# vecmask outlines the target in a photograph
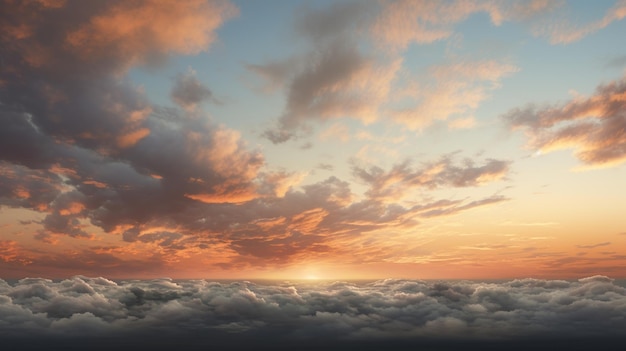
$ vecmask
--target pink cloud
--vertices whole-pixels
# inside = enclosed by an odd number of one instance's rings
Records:
[[[372,35],[379,44],[392,49],[401,51],[407,48],[411,43],[426,44],[451,37],[454,32],[454,26],[476,13],[487,13],[494,25],[499,26],[505,21],[518,20],[524,20],[558,6],[558,2],[545,0],[525,1],[469,1],[465,0],[453,1],[419,0],[402,0],[400,1],[383,1],[381,13],[372,28]]]
[[[606,14],[600,19],[594,22],[581,25],[565,21],[555,21],[553,20],[548,23],[537,24],[533,30],[535,35],[547,37],[552,44],[568,44],[577,41],[606,27],[612,23],[626,18],[626,0],[618,0],[614,6],[607,10]]]

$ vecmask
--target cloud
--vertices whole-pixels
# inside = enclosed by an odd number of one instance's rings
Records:
[[[177,75],[175,82],[170,94],[171,99],[180,106],[186,110],[190,111],[194,111],[197,105],[205,101],[209,101],[214,100],[213,94],[209,88],[202,84],[198,79],[195,71],[189,69],[186,73]]]
[[[462,187],[477,186],[502,179],[506,176],[509,170],[509,162],[500,160],[490,159],[482,166],[475,166],[473,161],[467,159],[464,165],[458,166],[453,163],[452,157],[448,156],[436,162],[425,163],[422,167],[413,169],[408,161],[396,165],[386,172],[379,167],[373,166],[368,169],[354,164],[352,168],[353,175],[370,186],[366,194],[373,198],[386,199],[386,201],[397,201],[411,190],[417,188],[433,189],[440,187]]]
[[[443,346],[451,340],[460,340],[466,346],[476,342],[488,342],[492,346],[500,340],[512,343],[527,342],[539,345],[548,341],[571,340],[573,334],[581,341],[593,342],[597,346],[623,336],[626,290],[608,277],[595,276],[573,281],[525,279],[494,283],[463,281],[386,280],[371,282],[321,282],[317,283],[289,282],[262,283],[240,282],[221,283],[202,280],[173,281],[169,279],[135,280],[116,282],[103,278],[75,277],[61,281],[33,278],[23,279],[14,283],[0,282],[0,320],[2,337],[23,343],[48,337],[63,336],[74,340],[78,338],[107,336],[111,340],[137,341],[181,339],[190,344],[209,340],[215,344],[228,343],[231,349],[286,343],[311,342],[322,340],[337,347],[353,344],[401,341],[414,346],[430,341]]]
[[[348,126],[344,124],[339,123],[335,123],[319,134],[319,138],[323,141],[327,141],[330,139],[334,140],[338,140],[344,143],[348,142],[350,139],[350,134]]]
[[[0,240],[0,260],[1,260],[7,263],[10,262],[18,262],[27,265],[31,263],[29,255],[25,254],[23,249],[20,246],[18,242],[11,240]]]
[[[607,62],[606,65],[606,67],[617,68],[621,68],[626,66],[626,55],[622,55],[624,56],[619,56],[615,57]]]
[[[420,130],[438,120],[444,121],[453,118],[449,123],[450,128],[469,128],[476,124],[471,114],[500,85],[501,79],[519,70],[514,65],[496,60],[469,61],[455,60],[446,65],[433,66],[422,76],[406,76],[401,51],[413,41],[427,43],[450,36],[455,25],[473,13],[488,12],[496,25],[505,20],[524,20],[552,7],[553,3],[544,1],[524,2],[481,2],[391,1],[372,4],[353,2],[337,4],[321,10],[302,9],[294,26],[295,32],[308,49],[303,53],[261,64],[251,64],[246,67],[265,81],[264,91],[283,89],[286,99],[286,105],[275,126],[264,131],[262,135],[276,145],[311,134],[313,125],[350,117],[366,124],[385,119],[393,121],[414,130]]]
[[[287,86],[287,102],[284,113],[279,120],[277,128],[266,131],[264,135],[274,143],[281,143],[306,132],[308,121],[325,120],[348,117],[360,120],[365,123],[376,120],[379,106],[386,101],[390,88],[390,84],[400,66],[399,60],[390,64],[382,64],[360,52],[355,42],[348,39],[339,38],[333,42],[320,44],[311,55],[308,55],[302,69],[294,73]]]
[[[449,122],[450,128],[468,128],[474,124],[474,119],[467,115],[474,112],[484,100],[488,98],[491,92],[499,87],[502,79],[519,70],[513,65],[492,60],[464,62],[458,62],[445,65],[437,65],[430,68],[426,76],[419,80],[414,79],[399,93],[402,98],[408,98],[410,102],[399,107],[391,107],[390,113],[392,118],[412,130],[418,130],[427,127],[436,121],[445,121],[453,117],[457,118]]]
[[[493,25],[498,26],[507,21],[513,21],[526,20],[536,15],[558,6],[558,2],[541,0],[535,1],[509,1],[505,2],[495,1],[452,1],[446,2],[425,0],[421,1],[403,0],[405,1],[383,1],[383,8],[372,29],[372,35],[381,46],[396,50],[405,50],[411,43],[426,44],[451,37],[454,32],[454,26],[474,14],[483,12],[488,14]]]
[[[626,78],[618,80],[599,86],[594,94],[588,97],[577,97],[565,103],[556,105],[539,107],[532,105],[511,110],[502,117],[512,130],[522,129],[528,137],[527,147],[544,153],[561,149],[574,149],[576,157],[582,162],[585,167],[608,167],[617,165],[626,161],[626,141],[622,132],[626,126],[626,116],[623,112],[626,108]]]
[[[265,89],[270,90],[279,87],[283,88],[286,96],[286,105],[275,127],[265,131],[262,135],[274,143],[281,143],[310,133],[310,123],[348,117],[369,123],[377,119],[379,109],[386,101],[389,95],[392,81],[401,65],[401,59],[377,56],[362,49],[359,40],[363,36],[361,28],[366,27],[371,20],[370,15],[374,5],[357,2],[348,2],[334,5],[322,10],[302,8],[294,25],[295,31],[308,46],[308,52],[285,59],[273,61],[263,64],[248,65],[248,69],[266,80]]]
[[[602,242],[602,243],[587,245],[576,245],[576,247],[581,248],[591,249],[594,248],[611,245],[611,242]]]
[[[47,213],[37,238],[49,240],[51,234],[64,234],[76,237],[93,237],[84,226],[91,224],[110,232],[129,226],[137,226],[159,216],[167,216],[201,203],[223,203],[247,201],[257,196],[254,180],[264,161],[259,151],[248,150],[237,132],[210,123],[204,114],[197,111],[192,115],[179,110],[152,105],[138,88],[131,85],[125,78],[128,69],[135,65],[156,64],[171,53],[191,54],[207,50],[215,38],[214,31],[238,11],[228,2],[191,1],[182,5],[149,1],[119,2],[64,6],[63,1],[49,8],[49,2],[7,3],[11,16],[2,20],[5,31],[1,38],[4,48],[2,77],[4,88],[0,97],[0,108],[5,126],[0,132],[0,153],[2,172],[1,203]],[[178,77],[172,93],[173,99],[190,110],[211,95],[190,71]]]
[[[130,65],[155,59],[151,55],[172,53],[193,54],[206,50],[215,39],[215,30],[221,26],[223,22],[237,14],[238,10],[231,4],[225,1],[214,1],[208,2],[195,0],[182,5],[149,1],[110,3],[105,10],[101,10],[86,23],[74,30],[67,32],[67,43],[84,59],[126,61]]]
[[[613,22],[623,20],[626,16],[626,1],[621,0],[616,2],[614,6],[607,10],[606,14],[600,20],[582,25],[573,24],[566,20],[560,21],[553,20],[549,23],[536,25],[533,31],[535,35],[547,37],[552,44],[568,44],[579,40],[608,26]]]
[[[452,120],[448,123],[448,127],[452,129],[468,129],[474,127],[476,123],[476,120],[472,117],[466,117],[464,118],[460,118]]]
[[[446,186],[473,186],[505,177],[509,163],[492,159],[479,166],[441,161],[443,170],[397,167],[390,171],[362,169],[372,177],[366,196],[353,193],[348,182],[332,176],[316,183],[300,185],[305,174],[267,170],[262,152],[249,148],[239,132],[211,122],[200,104],[213,96],[191,70],[176,77],[171,96],[180,106],[168,107],[151,103],[139,87],[133,86],[126,75],[132,67],[162,64],[170,54],[194,54],[208,49],[215,40],[215,29],[237,13],[233,5],[220,1],[191,1],[176,5],[151,1],[72,2],[33,2],[7,2],[0,19],[3,62],[0,110],[4,127],[0,128],[0,205],[28,210],[38,243],[26,248],[7,240],[1,245],[3,275],[30,275],[38,269],[56,277],[85,272],[115,276],[150,275],[168,267],[196,274],[198,261],[210,269],[279,266],[305,259],[347,257],[355,260],[377,233],[416,227],[422,219],[448,215],[507,200],[499,196],[458,200],[434,199],[424,203],[397,204],[390,201],[399,191],[385,183],[398,173],[405,173],[404,185],[417,186],[413,178],[429,175],[436,179],[421,185],[428,189]],[[304,10],[306,20],[296,25],[299,37],[306,38],[311,53],[284,62],[285,70],[270,70],[287,94],[287,103],[275,129],[268,131],[279,142],[307,132],[309,122],[351,117],[367,123],[378,117],[378,110],[389,94],[390,85],[401,65],[401,60],[367,54],[356,38],[370,19],[370,6],[347,2],[324,10]],[[84,323],[100,329],[99,314],[91,310],[62,323]],[[75,249],[65,245],[69,238],[82,239]],[[493,73],[482,73],[486,80],[497,80]]]

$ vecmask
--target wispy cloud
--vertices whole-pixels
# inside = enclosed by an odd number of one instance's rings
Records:
[[[588,245],[576,245],[576,247],[581,248],[591,249],[599,247],[607,246],[611,245],[611,242],[603,242],[601,243],[594,244]]]
[[[512,129],[522,129],[529,138],[528,147],[543,152],[548,152],[561,149],[574,149],[576,157],[587,167],[605,167],[617,165],[626,161],[626,141],[623,131],[626,126],[626,117],[623,112],[626,107],[626,79],[621,79],[599,86],[594,94],[588,97],[577,97],[565,103],[551,106],[539,107],[532,105],[510,111],[502,117]]]
[[[460,187],[477,186],[502,179],[506,176],[509,170],[509,162],[495,159],[486,160],[485,165],[475,166],[473,160],[466,160],[465,165],[455,165],[452,157],[448,156],[438,161],[425,164],[421,167],[413,168],[408,161],[396,165],[386,172],[378,166],[364,167],[355,164],[352,168],[353,173],[356,177],[370,186],[367,195],[373,198],[387,199],[391,201],[399,201],[401,196],[406,195],[414,188]]]
[[[379,44],[395,50],[405,50],[411,43],[426,44],[451,37],[454,33],[455,25],[467,19],[470,15],[478,13],[487,13],[493,25],[500,26],[504,21],[519,20],[525,20],[533,16],[550,10],[560,5],[555,1],[536,0],[532,1],[452,1],[446,2],[425,0],[421,1],[383,1],[383,9],[373,28],[373,35],[377,40]]]
[[[391,115],[394,120],[412,130],[419,130],[427,127],[437,121],[445,121],[455,117],[447,123],[452,128],[467,128],[473,126],[474,120],[471,115],[490,94],[493,90],[499,87],[502,79],[518,71],[517,67],[511,64],[500,62],[494,60],[463,62],[432,66],[424,78],[412,80],[403,91],[398,92],[398,98],[407,98],[412,102],[400,108],[391,107]]]
[[[537,24],[533,30],[536,35],[547,37],[552,44],[568,44],[582,39],[587,36],[596,32],[608,26],[613,22],[623,20],[626,16],[626,1],[622,0],[618,0],[613,7],[607,10],[606,14],[600,19],[594,22],[583,24],[572,23],[570,20],[552,20],[548,23]]]

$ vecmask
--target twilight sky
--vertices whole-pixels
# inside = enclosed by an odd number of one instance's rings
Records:
[[[597,274],[626,278],[626,217],[623,210],[626,197],[626,1],[202,1],[123,1],[3,0],[0,21],[0,277],[63,277],[79,274],[117,278],[434,278],[573,278]]]

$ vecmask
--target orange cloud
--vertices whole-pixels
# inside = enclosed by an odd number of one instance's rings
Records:
[[[117,3],[95,16],[87,23],[67,34],[67,44],[79,53],[83,58],[100,60],[110,57],[121,58],[130,65],[148,60],[153,52],[175,52],[185,54],[193,54],[207,49],[215,39],[214,31],[227,19],[237,15],[238,9],[226,1],[213,1],[193,0],[180,3],[169,1],[145,0],[147,1],[125,1]]]
[[[392,116],[396,122],[403,124],[413,131],[424,128],[439,120],[444,121],[454,116],[459,116],[449,124],[452,128],[469,127],[474,120],[467,116],[479,107],[480,103],[488,98],[490,92],[500,86],[500,80],[509,75],[519,70],[513,65],[492,60],[487,61],[463,62],[431,67],[426,78],[420,83],[416,80],[411,83],[400,93],[400,97],[408,97],[413,104],[400,108],[392,108]]]
[[[565,21],[557,21],[551,20],[550,23],[544,23],[536,25],[533,31],[535,35],[548,37],[551,44],[568,44],[579,40],[610,25],[613,22],[623,20],[626,16],[626,1],[622,0],[616,2],[614,6],[607,11],[604,17],[594,22],[582,25],[578,25]]]
[[[117,137],[117,145],[121,148],[127,148],[132,146],[151,133],[148,128],[141,128],[131,132],[121,135]]]
[[[626,162],[626,135],[623,131],[626,127],[626,116],[624,112],[626,108],[626,78],[621,79],[598,87],[595,94],[589,97],[577,97],[568,102],[556,106],[540,108],[531,105],[524,108],[513,110],[502,116],[512,129],[523,129],[529,137],[527,147],[544,152],[548,152],[561,149],[574,149],[576,157],[587,167],[609,167]]]
[[[460,0],[447,2],[432,0],[402,0],[398,1],[382,1],[383,9],[372,28],[372,34],[379,44],[394,50],[405,50],[410,43],[427,44],[450,37],[454,32],[454,25],[466,19],[473,14],[483,12],[489,15],[493,24],[499,27],[504,21],[515,20],[524,20],[557,6],[557,2],[545,0],[523,1],[518,2],[510,1],[484,1]]]
[[[256,193],[247,189],[245,189],[238,191],[227,191],[215,193],[185,194],[185,197],[198,201],[209,204],[223,204],[234,203],[234,204],[247,202],[259,196]]]
[[[27,265],[33,262],[29,254],[25,253],[16,241],[8,240],[0,240],[0,260],[1,260],[7,263],[12,262],[19,263],[23,265]]]
[[[79,202],[71,202],[68,206],[64,208],[59,210],[59,213],[64,216],[81,213],[85,208],[84,204],[83,204]]]

